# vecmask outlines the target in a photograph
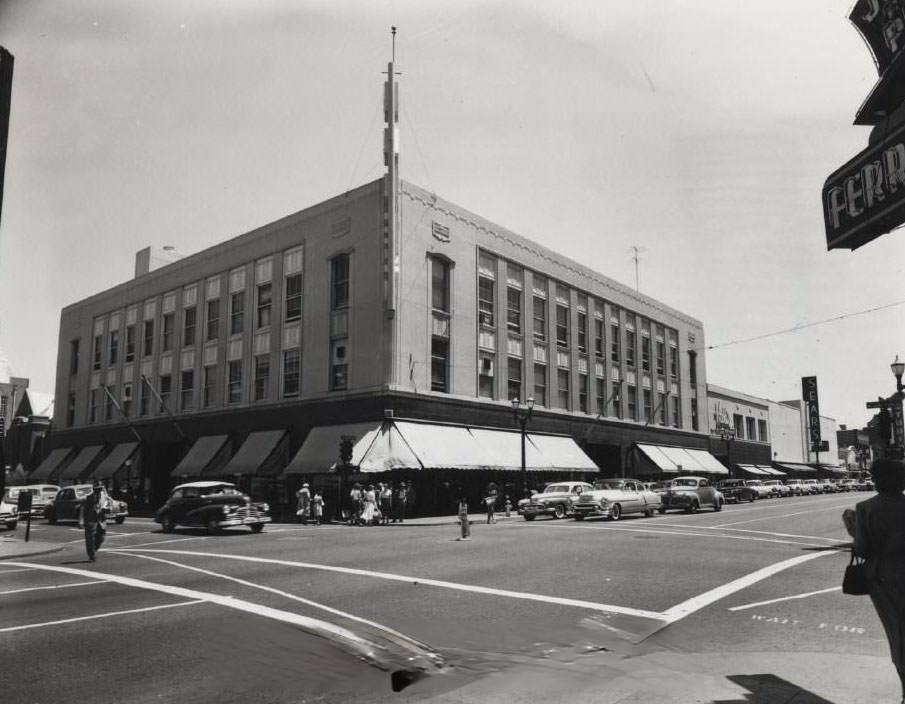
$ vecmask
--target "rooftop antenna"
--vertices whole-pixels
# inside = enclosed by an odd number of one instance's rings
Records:
[[[633,256],[635,268],[635,277],[636,291],[640,291],[639,284],[639,253],[645,249],[643,247],[635,246],[631,246],[630,249],[633,250]]]

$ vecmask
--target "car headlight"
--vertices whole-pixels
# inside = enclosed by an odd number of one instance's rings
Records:
[[[229,515],[231,507],[228,505],[223,505],[222,508],[222,512],[224,516]]]
[[[262,503],[257,505],[257,508],[261,511],[265,512],[269,512],[270,508],[268,503]]]

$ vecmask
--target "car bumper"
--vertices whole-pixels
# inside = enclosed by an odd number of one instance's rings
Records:
[[[611,515],[611,505],[603,506],[599,504],[576,504],[573,508],[574,513],[583,517],[589,516],[610,517]]]
[[[532,505],[524,506],[521,511],[522,515],[528,516],[553,515],[554,511],[553,507],[538,506]]]
[[[266,515],[250,516],[228,516],[223,518],[218,521],[218,525],[223,527],[249,525],[266,523],[270,523],[272,520],[270,516]]]

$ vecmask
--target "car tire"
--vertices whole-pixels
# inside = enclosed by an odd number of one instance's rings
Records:
[[[686,510],[686,512],[692,514],[698,511],[700,507],[699,502],[695,498]]]
[[[723,506],[723,501],[718,499],[715,501],[714,508],[714,512],[719,512],[722,510]]]
[[[556,519],[560,519],[565,518],[566,514],[566,508],[561,504],[554,507],[553,518]]]
[[[531,514],[524,514],[524,519],[527,521],[532,521],[535,519],[535,515]]]
[[[250,525],[251,532],[256,534],[262,532],[264,528],[264,524],[262,523],[256,523]]]
[[[658,513],[662,515],[665,514],[666,510],[668,510],[664,507],[662,506],[657,509]]]
[[[749,503],[753,503],[755,501],[756,497],[754,493],[753,493],[749,495]]]
[[[175,530],[175,524],[170,517],[165,515],[161,517],[161,528],[164,533],[173,533]]]
[[[57,521],[55,515],[52,513],[46,515],[47,520],[49,524],[53,525],[57,525]]]
[[[115,523],[118,524],[123,524],[125,520],[125,516],[120,516],[115,518]]]
[[[618,521],[621,517],[622,513],[621,505],[617,503],[612,506],[610,513],[610,520],[614,521]]]
[[[650,508],[647,508],[644,513],[645,517],[649,518],[654,516],[654,509]]]
[[[208,534],[213,535],[217,534],[220,530],[219,524],[215,518],[211,517],[206,521],[207,530]]]
[[[15,530],[17,527],[18,521],[11,521],[7,523],[6,524],[7,529],[11,530]]]
[[[575,513],[573,517],[575,521],[583,521],[585,517],[584,514],[579,513]]]

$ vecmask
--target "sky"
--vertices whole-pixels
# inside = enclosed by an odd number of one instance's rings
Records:
[[[28,378],[36,391],[53,392],[61,308],[133,277],[135,252],[149,245],[169,245],[188,255],[380,177],[382,166],[382,76],[392,55],[391,26],[396,26],[395,65],[400,81],[401,177],[688,314],[704,323],[707,382],[776,402],[800,398],[802,376],[817,376],[821,413],[851,427],[862,427],[872,415],[864,403],[896,391],[889,364],[905,351],[905,238],[896,231],[855,250],[827,250],[820,191],[827,176],[867,146],[869,129],[851,124],[878,77],[869,50],[847,18],[853,0],[762,0],[746,3],[721,0],[455,0],[153,0],[0,0],[0,44],[16,57],[0,238],[0,346],[10,374]]]

